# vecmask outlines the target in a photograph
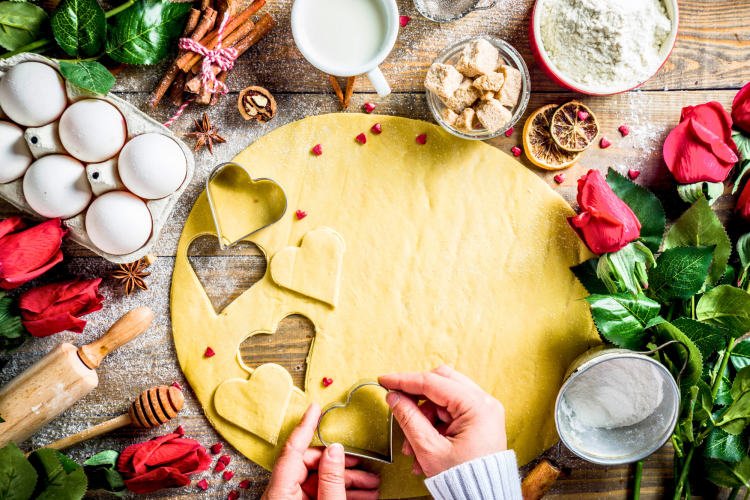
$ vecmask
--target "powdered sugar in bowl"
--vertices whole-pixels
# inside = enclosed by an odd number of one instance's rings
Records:
[[[530,16],[529,37],[532,53],[539,66],[548,77],[563,88],[591,95],[606,95],[624,92],[640,86],[656,74],[668,58],[676,42],[679,18],[677,0],[537,0]]]

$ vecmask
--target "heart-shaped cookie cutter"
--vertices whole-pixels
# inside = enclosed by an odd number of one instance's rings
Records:
[[[269,178],[263,178],[253,179],[249,171],[243,166],[234,162],[225,162],[214,167],[209,174],[206,181],[206,192],[212,216],[214,221],[221,250],[225,250],[254,234],[274,224],[283,218],[286,212],[288,205],[288,198],[283,186],[274,180]],[[284,198],[284,208],[280,216],[276,219],[262,227],[256,229],[234,241],[227,244],[224,243],[224,237],[222,233],[216,208],[213,201],[209,184],[222,170],[229,166],[239,167],[247,173],[251,183],[267,181],[272,183],[280,188]]]
[[[393,431],[392,427],[393,421],[393,415],[389,408],[388,415],[388,455],[361,448],[351,446],[343,445],[345,453],[351,455],[373,460],[389,464],[393,464]],[[374,380],[367,379],[357,382],[349,392],[347,399],[345,403],[335,402],[328,405],[323,409],[317,427],[317,436],[321,443],[326,447],[330,446],[322,437],[321,429],[324,418],[330,411],[341,408],[345,408],[350,404],[353,394],[360,389],[367,386],[374,386],[381,387],[386,393],[391,392]]]

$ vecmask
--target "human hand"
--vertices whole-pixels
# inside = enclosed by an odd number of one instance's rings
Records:
[[[488,394],[469,378],[445,364],[429,372],[395,373],[379,377],[380,384],[392,391],[385,398],[406,436],[402,451],[407,456],[415,455],[413,473],[418,475],[423,473],[429,478],[470,460],[507,450],[504,408],[500,402]],[[418,400],[426,400],[422,405],[418,405]]]
[[[351,469],[361,462],[357,457],[345,456],[343,448],[340,444],[333,444],[327,448],[309,448],[321,414],[320,406],[313,402],[306,412],[297,428],[291,433],[276,462],[267,488],[262,496],[262,500],[377,500],[379,496],[380,477],[362,470]]]

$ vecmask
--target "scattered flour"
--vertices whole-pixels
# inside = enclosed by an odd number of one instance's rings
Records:
[[[611,429],[633,425],[642,421],[652,414],[662,401],[663,396],[662,379],[657,368],[649,362],[631,359],[616,359],[597,364],[571,383],[563,398],[562,409],[571,418],[571,422],[577,422],[586,426]]]
[[[577,82],[600,89],[640,84],[653,75],[660,65],[659,52],[663,42],[669,37],[672,26],[661,0],[543,0],[540,23],[542,43],[549,57],[559,70]]]

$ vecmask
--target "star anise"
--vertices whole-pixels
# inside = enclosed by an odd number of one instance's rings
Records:
[[[112,277],[119,281],[120,284],[125,286],[127,296],[130,296],[136,286],[143,290],[148,290],[148,287],[143,278],[148,277],[151,273],[142,271],[147,266],[143,259],[140,259],[136,262],[125,264],[120,264],[120,269],[111,274]]]
[[[213,143],[226,143],[225,139],[219,136],[217,127],[211,125],[208,117],[205,112],[203,115],[202,123],[195,119],[195,125],[198,131],[186,135],[189,137],[197,139],[194,151],[196,152],[206,144],[210,152],[213,156]]]

